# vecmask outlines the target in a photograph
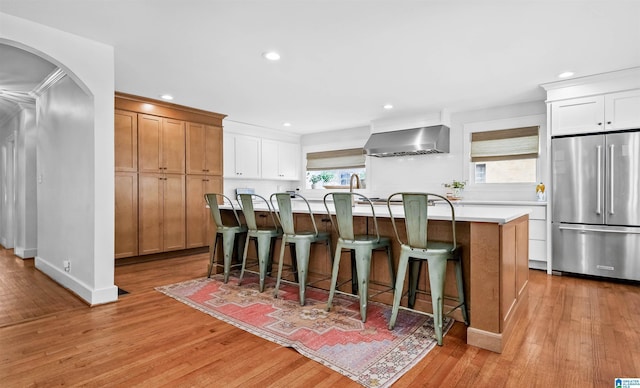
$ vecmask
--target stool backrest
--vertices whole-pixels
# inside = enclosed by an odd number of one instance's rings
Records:
[[[407,240],[406,244],[414,248],[424,249],[428,249],[428,217],[429,201],[437,198],[445,201],[449,206],[451,211],[452,229],[452,240],[455,247],[456,242],[455,223],[455,213],[454,208],[450,201],[445,197],[438,194],[429,193],[399,192],[389,196],[387,200],[387,204],[391,218],[394,231],[397,239],[400,244],[405,244],[400,238],[393,213],[391,203],[395,196],[401,196],[403,205]]]
[[[314,216],[309,203],[305,197],[296,193],[295,194],[285,193],[275,193],[270,196],[270,201],[274,209],[277,209],[276,215],[285,235],[296,235],[291,198],[292,194],[296,198],[300,198],[305,202],[309,216],[310,215],[315,235],[318,236],[318,230],[316,225]],[[277,202],[277,208],[273,202],[274,196]]]
[[[254,205],[254,201],[262,202],[266,205],[274,227],[278,227],[270,204],[268,200],[260,195],[254,194],[238,194],[238,201],[240,205],[244,215],[247,226],[249,230],[258,230],[258,224],[256,218],[256,211]]]
[[[241,224],[239,217],[231,199],[223,194],[219,193],[208,193],[204,195],[206,202],[210,209],[210,212],[215,223],[218,228],[222,228],[226,226],[231,226],[231,225],[224,225],[219,208],[219,204],[224,204],[225,200],[231,207],[233,211],[237,225],[232,225],[234,226],[240,226]]]
[[[324,196],[323,201],[333,227],[338,233],[343,240],[349,240],[353,241],[355,237],[353,222],[353,205],[355,199],[369,205],[372,215],[377,241],[380,239],[375,211],[372,203],[369,198],[358,193],[348,192],[331,192]],[[328,203],[331,199],[334,205],[336,222],[334,223]]]

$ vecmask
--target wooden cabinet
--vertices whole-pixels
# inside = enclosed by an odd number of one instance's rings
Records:
[[[115,170],[125,172],[137,172],[138,166],[138,128],[137,113],[119,110],[116,110],[114,119],[115,129],[114,127],[115,145]]]
[[[204,199],[205,193],[218,193],[222,192],[222,178],[219,176],[197,175],[187,175],[186,180],[186,248],[202,247],[210,244],[213,238],[214,228],[213,221]]]
[[[138,154],[139,172],[145,172],[155,173],[159,172],[184,174],[185,170],[185,125],[184,121],[142,114],[138,114]]]
[[[551,103],[551,132],[553,136],[597,132],[640,128],[640,90],[627,91],[558,101]]]
[[[139,174],[139,254],[141,255],[181,249],[185,248],[186,237],[185,228],[185,176],[178,174]]]
[[[122,172],[116,171],[115,178],[115,258],[129,257],[138,255],[138,174],[135,172]]]
[[[256,137],[232,134],[225,134],[224,139],[224,176],[230,178],[261,178],[260,166],[261,158],[261,139]]]
[[[222,123],[224,115],[116,92],[115,101],[115,258],[122,258],[209,246],[212,224],[204,202],[204,192],[222,192]]]
[[[298,144],[283,142],[272,140],[263,139],[261,147],[262,178],[268,179],[299,180],[299,168],[300,150]]]
[[[186,168],[187,174],[222,175],[223,156],[222,147],[222,128],[198,123],[186,122]]]

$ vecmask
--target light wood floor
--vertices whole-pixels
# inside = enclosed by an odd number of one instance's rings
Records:
[[[116,267],[116,285],[130,292],[115,303],[90,308],[34,268],[32,260],[23,261],[6,250],[0,250],[0,387],[47,386],[110,386],[231,387],[240,386],[309,387],[358,386],[349,379],[289,349],[278,346],[206,315],[155,291],[153,287],[205,276],[207,256],[201,255]],[[640,377],[640,286],[567,277],[549,276],[540,271],[530,271],[530,296],[527,310],[517,325],[514,336],[503,354],[497,354],[466,345],[465,326],[457,322],[445,338],[443,347],[437,347],[419,364],[403,376],[394,386],[475,387],[613,387],[614,377]]]

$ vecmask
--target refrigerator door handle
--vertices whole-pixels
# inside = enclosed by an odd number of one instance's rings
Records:
[[[624,234],[640,234],[640,230],[617,230],[605,229],[589,228],[579,227],[563,226],[559,226],[559,229],[562,230],[580,231],[589,232],[613,233]]]
[[[609,179],[610,193],[610,201],[609,214],[613,215],[614,213],[614,146],[612,143],[610,146],[609,144],[610,153],[609,151],[610,161],[610,175]]]
[[[597,195],[597,199],[596,214],[601,215],[602,187],[602,174],[601,170],[602,162],[602,146],[596,146],[597,150],[597,169],[596,167],[597,175],[597,189],[596,191]]]

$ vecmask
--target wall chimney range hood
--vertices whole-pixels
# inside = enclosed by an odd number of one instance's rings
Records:
[[[442,125],[431,126],[386,132],[372,133],[364,147],[365,151],[368,156],[383,157],[390,157],[410,155],[419,155],[435,153],[449,153],[449,127]]]

